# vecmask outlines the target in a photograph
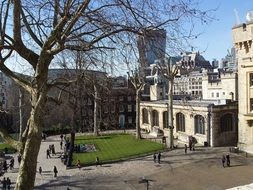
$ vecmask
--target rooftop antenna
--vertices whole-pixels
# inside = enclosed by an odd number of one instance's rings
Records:
[[[236,25],[239,25],[241,23],[237,9],[234,9],[234,11],[236,19]]]

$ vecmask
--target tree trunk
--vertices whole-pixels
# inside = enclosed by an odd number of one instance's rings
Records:
[[[139,117],[140,119],[140,90],[136,90],[136,139],[141,139],[140,124]]]
[[[169,138],[169,148],[173,148],[174,147],[174,143],[173,130],[174,129],[173,122],[173,79],[169,79],[168,82],[168,123],[169,127],[168,125],[170,131]]]
[[[99,135],[98,128],[98,104],[97,106],[98,102],[98,94],[96,85],[94,85],[94,135],[97,136]]]
[[[32,102],[32,106],[31,115],[29,119],[28,132],[24,146],[21,163],[20,165],[19,172],[16,183],[15,190],[31,190],[34,188],[34,184],[36,175],[37,159],[40,148],[41,141],[42,127],[42,122],[43,112],[45,105],[45,100],[46,95],[42,95],[45,96],[45,97],[40,97],[40,101],[36,98],[39,97],[33,94],[32,98],[36,99],[36,100]]]

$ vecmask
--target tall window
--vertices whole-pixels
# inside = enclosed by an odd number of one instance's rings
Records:
[[[249,82],[250,86],[253,86],[253,73],[250,73],[249,76],[249,80],[250,78]]]
[[[163,128],[168,128],[168,113],[169,112],[165,111],[163,113]]]
[[[221,132],[233,131],[233,115],[230,113],[226,113],[228,114],[224,114],[220,119],[220,122]]]
[[[176,127],[177,131],[180,131],[185,132],[185,118],[184,114],[180,113],[177,113],[176,116]]]
[[[142,108],[142,115],[143,123],[148,124],[149,122],[148,114],[148,110],[144,108],[143,110]]]
[[[250,98],[250,112],[253,112],[253,98]]]
[[[159,116],[157,111],[155,110],[153,110],[152,113],[152,119],[153,123],[152,121],[153,125],[154,126],[159,126]]]
[[[195,129],[195,133],[201,134],[205,134],[204,118],[204,117],[200,115],[196,115],[194,118]]]

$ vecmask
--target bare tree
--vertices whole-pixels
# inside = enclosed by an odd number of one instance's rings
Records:
[[[167,110],[168,118],[168,127],[170,131],[169,136],[168,148],[173,148],[174,146],[174,139],[173,132],[174,128],[173,121],[173,91],[174,79],[178,73],[179,66],[175,64],[173,64],[172,59],[171,57],[167,58],[164,58],[166,59],[161,61],[163,62],[158,64],[158,68],[167,81],[168,87],[168,106]]]
[[[0,70],[16,82],[30,94],[31,98],[31,114],[20,142],[14,139],[0,127],[0,132],[5,141],[17,149],[22,155],[22,159],[17,180],[15,189],[20,190],[31,190],[34,186],[37,162],[37,158],[41,142],[41,136],[43,125],[43,118],[46,108],[46,102],[56,98],[48,96],[48,91],[56,85],[67,85],[72,81],[62,80],[48,81],[48,75],[49,67],[54,63],[57,56],[65,53],[65,50],[90,51],[98,49],[105,49],[110,50],[118,47],[115,40],[116,37],[124,40],[125,33],[138,33],[141,27],[156,27],[165,26],[174,23],[178,24],[181,18],[201,18],[206,13],[198,10],[192,0],[181,0],[178,2],[170,1],[171,3],[166,1],[142,0],[135,1],[123,0],[97,0],[93,1],[87,0],[46,0],[42,1],[32,0],[3,0],[0,5]],[[19,60],[27,64],[32,71],[32,75],[31,80],[18,75],[6,66],[6,62],[17,63],[9,59],[14,52],[17,55]]]
[[[136,92],[136,124],[136,138],[139,139],[141,138],[140,125],[140,107],[141,93],[141,89],[142,91],[145,84],[144,79],[144,77],[142,77],[140,72],[136,69],[137,70],[131,71],[131,75],[128,71],[128,77],[130,81],[134,87],[134,88]]]

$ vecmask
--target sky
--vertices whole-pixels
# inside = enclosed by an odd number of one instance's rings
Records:
[[[193,45],[200,51],[207,60],[211,61],[215,58],[218,60],[226,56],[227,52],[232,46],[232,28],[236,23],[236,18],[234,9],[236,9],[238,13],[241,23],[246,22],[246,13],[251,10],[253,10],[253,0],[202,0],[199,8],[208,10],[218,8],[212,15],[216,18],[212,22],[205,26],[201,25],[197,26],[196,29],[201,32],[204,32],[197,39],[193,41]]]

